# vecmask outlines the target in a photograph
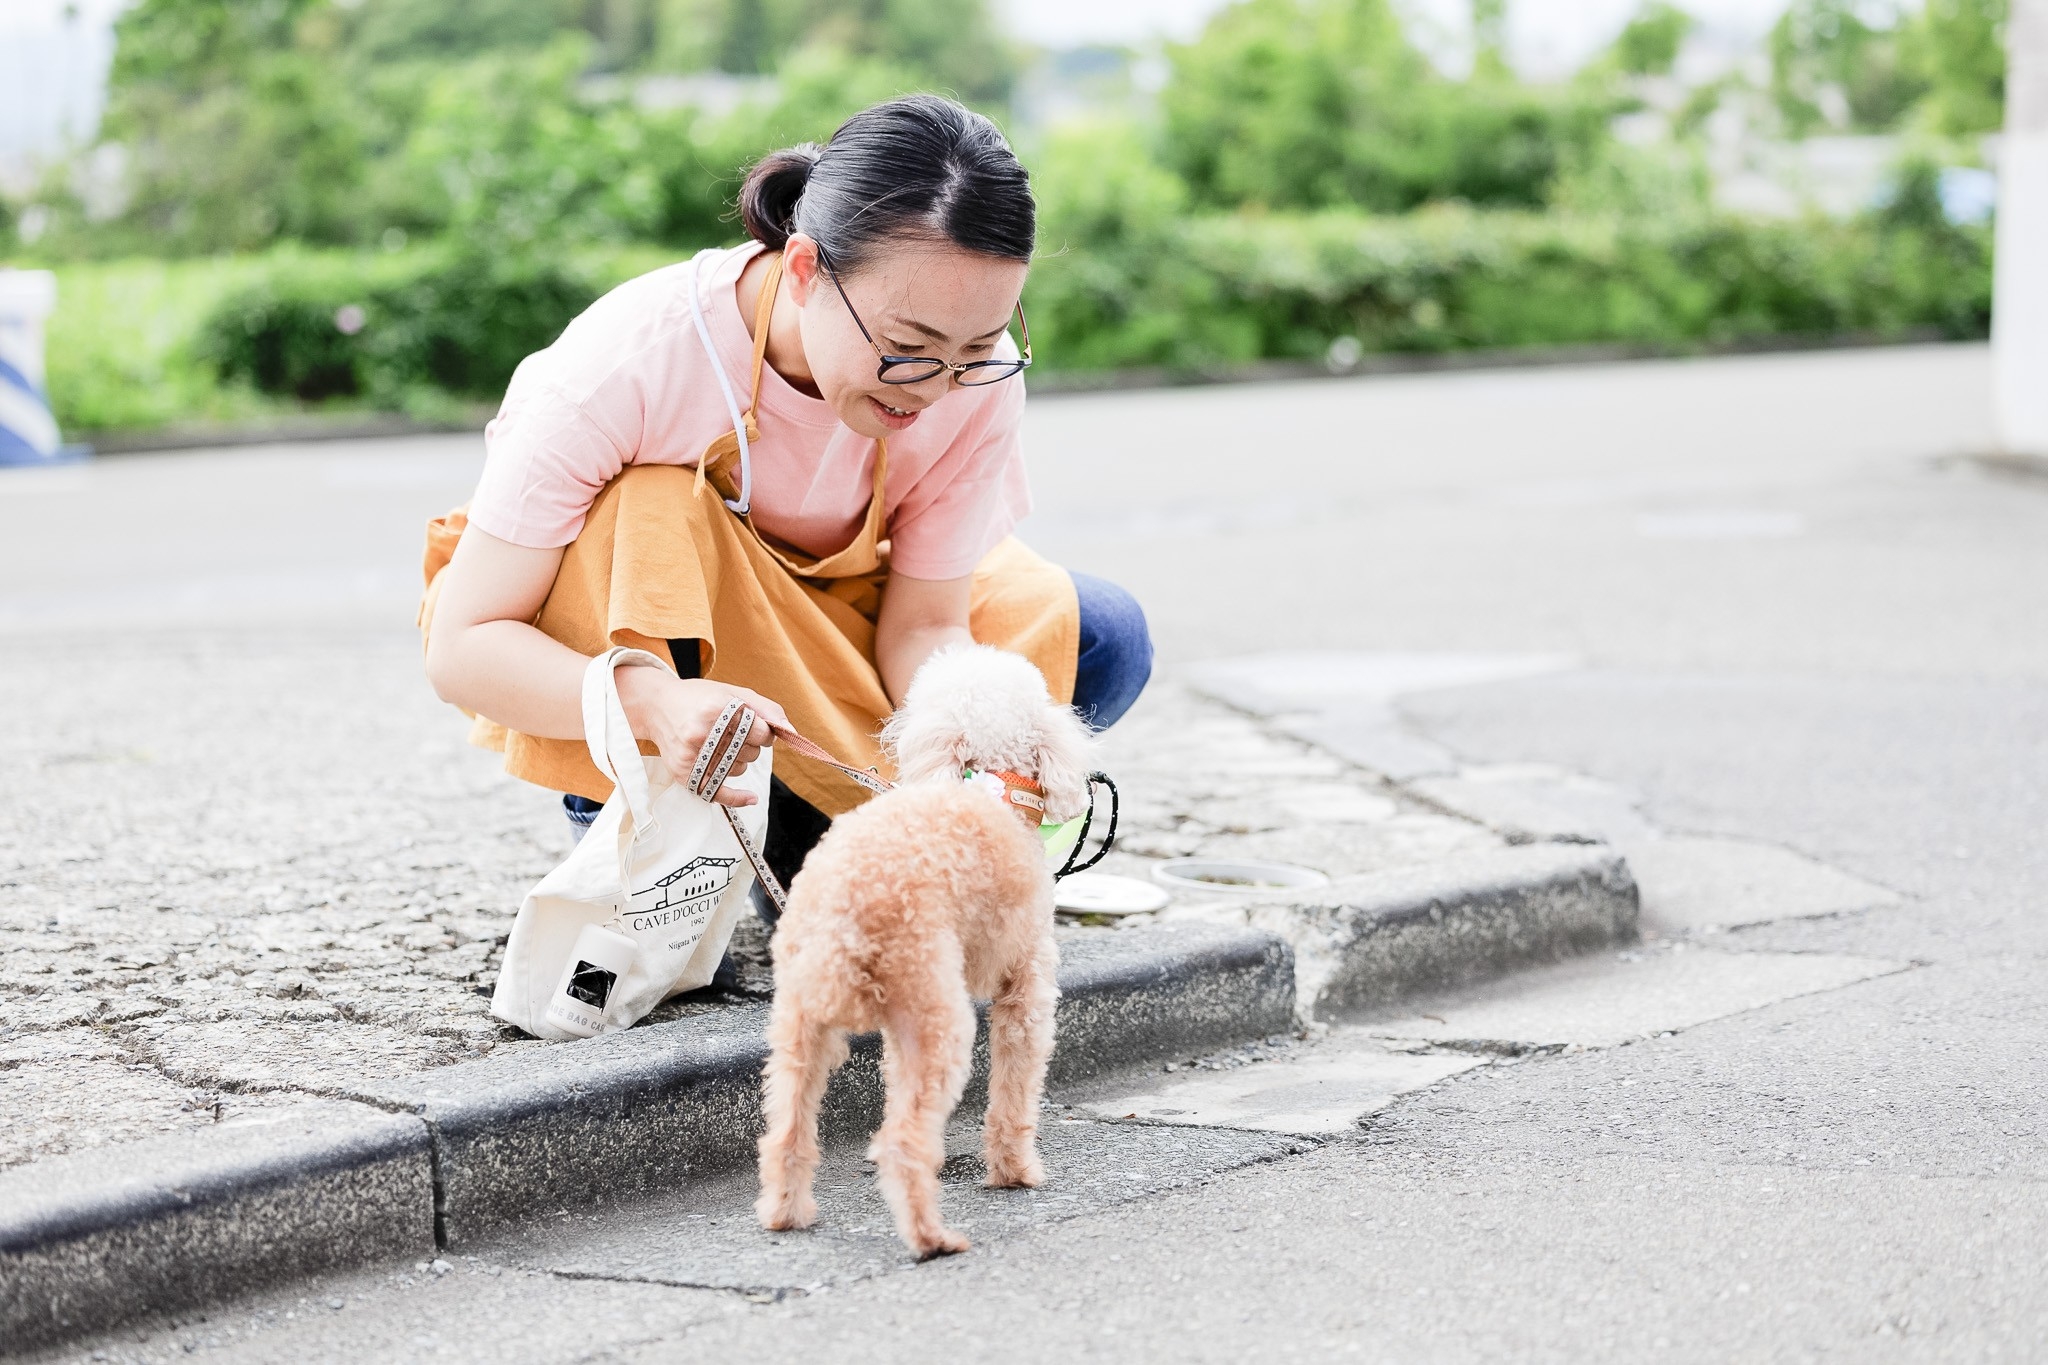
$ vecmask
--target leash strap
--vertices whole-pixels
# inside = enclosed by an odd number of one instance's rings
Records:
[[[1104,773],[1098,771],[1089,773],[1089,806],[1083,817],[1082,829],[1064,865],[1054,874],[1055,880],[1094,867],[1112,850],[1116,836],[1120,812],[1120,796],[1114,782]],[[1084,862],[1079,862],[1093,821],[1095,811],[1094,790],[1098,784],[1107,788],[1110,795],[1109,823],[1101,845],[1092,856]]]
[[[735,699],[725,708],[707,736],[693,765],[689,788],[704,800],[711,800],[727,779],[755,723],[756,713]],[[787,892],[766,861],[765,853],[746,828],[734,807],[718,806],[764,890],[780,914],[787,910]],[[872,771],[855,768],[834,758],[828,751],[791,729],[776,730],[777,741],[794,753],[828,765],[872,793],[891,791],[893,785]]]

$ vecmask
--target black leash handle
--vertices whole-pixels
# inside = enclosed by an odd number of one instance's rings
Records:
[[[1111,850],[1115,841],[1120,813],[1120,796],[1114,782],[1104,772],[1090,772],[1088,777],[1089,805],[1084,815],[1081,831],[1063,866],[1054,874],[1055,880],[1095,867]],[[1101,844],[1092,857],[1083,862],[1078,862],[1085,848],[1095,812],[1094,789],[1099,784],[1107,788],[1110,795],[1109,825]]]

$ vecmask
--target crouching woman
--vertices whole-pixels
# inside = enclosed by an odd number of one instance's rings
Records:
[[[1021,652],[1098,729],[1116,721],[1148,680],[1152,649],[1141,610],[1121,588],[1047,564],[1010,534],[1030,506],[1020,436],[1030,346],[1020,299],[1035,241],[1034,205],[1026,173],[992,123],[948,100],[918,95],[854,115],[822,149],[810,144],[767,155],[747,176],[739,206],[751,242],[656,271],[612,290],[520,366],[486,438],[488,459],[472,503],[430,526],[422,616],[428,674],[438,694],[477,716],[476,740],[503,751],[509,772],[563,793],[571,823],[588,824],[610,789],[584,752],[579,686],[589,658],[616,644],[671,657],[676,670],[620,669],[618,687],[635,734],[683,777],[728,700],[741,697],[761,715],[742,759],[753,759],[785,723],[860,767],[883,764],[874,735],[926,656],[947,643],[975,639]],[[832,816],[856,805],[865,793],[832,769],[787,752],[776,760],[767,860],[787,880]]]

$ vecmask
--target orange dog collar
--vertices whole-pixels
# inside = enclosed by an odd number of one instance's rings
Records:
[[[1044,820],[1046,805],[1043,787],[1034,780],[1014,772],[1003,770],[968,770],[963,773],[964,779],[987,790],[991,795],[1011,808],[1035,831]]]

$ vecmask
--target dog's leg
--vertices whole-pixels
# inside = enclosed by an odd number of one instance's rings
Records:
[[[845,1030],[824,1026],[804,1017],[800,1008],[778,997],[771,1019],[771,1057],[764,1073],[764,1113],[767,1126],[758,1146],[761,1192],[755,1208],[764,1228],[779,1230],[809,1227],[817,1216],[811,1187],[819,1163],[818,1114],[829,1076],[848,1056]]]
[[[989,1014],[990,1046],[989,1101],[984,1126],[986,1184],[991,1188],[1036,1187],[1045,1178],[1036,1147],[1038,1116],[1045,1075],[1053,1046],[1056,1001],[1056,948],[1048,936],[1031,959],[1008,978],[993,1000]]]
[[[924,1000],[891,1002],[885,1032],[898,1057],[895,1079],[888,1092],[885,1119],[873,1147],[879,1179],[902,1238],[920,1258],[963,1251],[971,1245],[966,1237],[945,1227],[940,1214],[937,1174],[944,1161],[944,1127],[962,1092],[970,1069],[977,1020],[958,973],[942,974],[936,989]]]
[[[903,1073],[903,1047],[895,1035],[884,1028],[881,1067],[886,1095],[894,1094],[909,1084]],[[871,1138],[864,1152],[864,1160],[870,1164],[878,1163],[885,1130],[878,1128]]]

